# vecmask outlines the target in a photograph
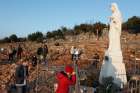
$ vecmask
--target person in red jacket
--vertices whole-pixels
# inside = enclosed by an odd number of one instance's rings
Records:
[[[62,71],[58,73],[57,73],[56,77],[58,82],[58,87],[57,85],[56,93],[69,93],[69,89],[70,85],[74,85],[76,82],[76,76],[74,71],[72,67],[71,66],[67,66],[65,67],[65,71],[66,72]]]

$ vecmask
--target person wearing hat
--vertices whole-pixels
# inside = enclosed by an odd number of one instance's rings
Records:
[[[69,93],[69,88],[71,85],[75,85],[76,81],[76,76],[74,71],[72,67],[70,66],[66,66],[65,69],[65,71],[60,71],[62,72],[57,73],[56,77],[58,84],[56,89],[56,93]]]

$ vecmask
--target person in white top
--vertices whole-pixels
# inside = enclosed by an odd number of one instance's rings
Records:
[[[71,60],[75,59],[74,58],[74,55],[76,51],[76,47],[72,46],[70,52],[71,56]]]

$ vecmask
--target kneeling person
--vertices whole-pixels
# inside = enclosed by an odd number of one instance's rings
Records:
[[[75,85],[76,81],[76,77],[75,72],[74,72],[72,67],[70,66],[66,66],[65,68],[65,72],[63,71],[59,72],[56,77],[58,82],[58,87],[57,85],[56,93],[69,93],[69,89],[70,85]]]

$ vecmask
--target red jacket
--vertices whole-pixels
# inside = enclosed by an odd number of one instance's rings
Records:
[[[56,77],[58,82],[58,86],[56,92],[57,93],[69,93],[69,87],[70,85],[74,85],[76,82],[76,75],[72,75],[71,79],[68,78],[64,73],[60,72],[61,73],[58,73]]]

